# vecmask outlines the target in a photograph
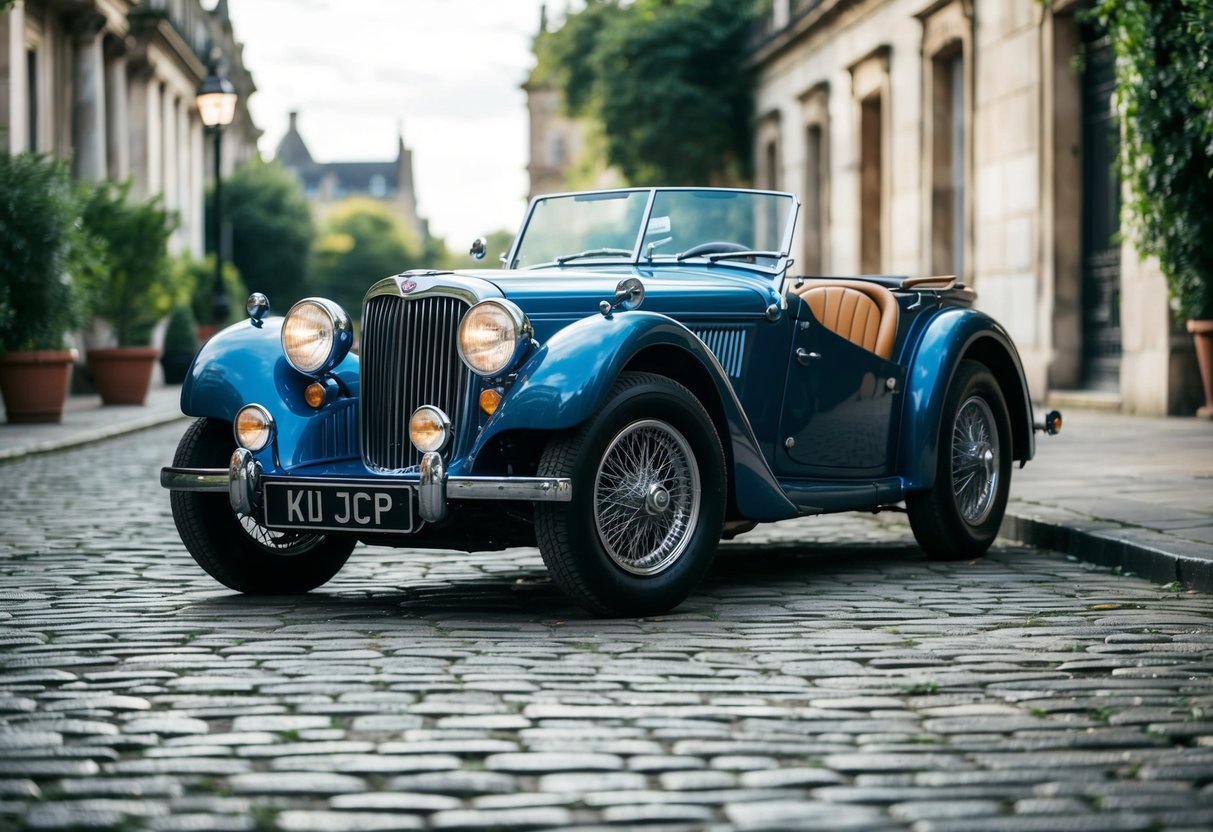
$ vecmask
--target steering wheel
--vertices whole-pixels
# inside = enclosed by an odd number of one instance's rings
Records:
[[[711,241],[696,245],[682,252],[679,259],[716,253],[726,253],[748,251],[752,249],[748,246],[737,243],[725,241]]]

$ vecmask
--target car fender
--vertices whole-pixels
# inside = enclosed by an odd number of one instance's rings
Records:
[[[247,404],[256,403],[265,407],[274,419],[276,430],[275,446],[277,458],[287,467],[318,454],[312,446],[320,439],[312,436],[323,424],[315,418],[317,412],[304,401],[304,389],[316,379],[295,370],[287,361],[281,348],[280,335],[283,318],[273,317],[256,324],[246,321],[227,327],[206,342],[193,360],[182,386],[181,409],[188,416],[214,418],[233,423],[238,410]],[[352,404],[359,392],[358,357],[350,353],[332,372]]]
[[[940,427],[947,390],[961,360],[972,358],[986,364],[997,379],[1007,405],[1012,430],[1013,458],[1025,463],[1034,454],[1032,408],[1021,360],[1008,333],[994,319],[979,311],[954,307],[945,309],[932,317],[919,339],[907,373],[906,393],[898,455],[898,470],[902,472],[906,490],[928,488],[934,483],[937,466]]]
[[[479,436],[471,453],[473,460],[495,437],[512,430],[564,431],[578,426],[601,408],[617,378],[632,358],[650,347],[673,346],[688,352],[710,375],[727,425],[728,436],[720,436],[732,452],[734,482],[739,511],[751,520],[774,520],[797,516],[797,510],[783,493],[760,450],[752,429],[732,387],[714,354],[702,341],[681,324],[661,314],[641,311],[589,316],[563,328],[538,349],[518,371],[517,380]]]

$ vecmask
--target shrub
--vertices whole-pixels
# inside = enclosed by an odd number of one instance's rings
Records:
[[[22,351],[63,348],[66,333],[82,321],[83,306],[72,276],[89,259],[89,243],[81,233],[74,185],[65,166],[36,154],[0,155],[0,351]]]
[[[184,291],[183,302],[190,304],[195,322],[206,325],[213,324],[213,306],[215,259],[214,255],[208,255],[202,260],[195,260],[188,253],[183,255],[175,262],[174,267]],[[222,276],[225,293],[229,302],[228,319],[218,323],[221,327],[238,322],[245,317],[244,306],[249,293],[236,267],[231,262],[224,262]]]
[[[105,320],[112,326],[119,346],[145,345],[150,343],[153,326],[173,308],[180,292],[167,251],[167,242],[177,220],[163,208],[158,196],[143,202],[128,201],[129,183],[100,182],[82,186],[84,230],[97,242],[101,255],[88,280],[90,305],[94,316]]]

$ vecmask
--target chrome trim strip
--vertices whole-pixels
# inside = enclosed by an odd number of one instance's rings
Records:
[[[448,499],[457,500],[520,500],[534,502],[570,502],[572,498],[572,478],[516,477],[487,477],[463,476],[447,478]]]
[[[163,467],[160,474],[160,483],[163,488],[176,491],[215,492],[227,493],[229,489],[229,469],[207,469]]]

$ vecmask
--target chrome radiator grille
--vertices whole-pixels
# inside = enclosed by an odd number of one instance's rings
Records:
[[[421,456],[408,439],[408,420],[417,407],[426,403],[438,407],[458,426],[468,390],[470,372],[458,357],[456,344],[458,323],[469,306],[459,298],[432,296],[412,300],[383,294],[370,299],[365,306],[360,351],[361,394],[361,436],[363,461],[373,470],[396,471],[419,465]]]

